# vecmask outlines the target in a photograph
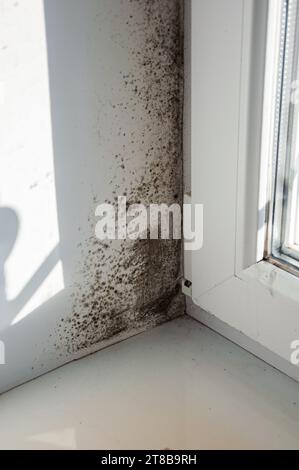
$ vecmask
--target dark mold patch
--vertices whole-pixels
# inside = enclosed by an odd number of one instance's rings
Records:
[[[151,203],[182,203],[182,78],[183,74],[182,53],[182,4],[180,0],[126,0],[120,3],[124,6],[123,28],[127,31],[130,48],[130,65],[128,70],[119,72],[124,99],[109,104],[111,111],[110,115],[112,134],[115,129],[115,139],[123,138],[122,146],[118,145],[113,156],[107,155],[112,160],[111,195],[104,201],[116,204],[118,195],[126,195],[129,204],[142,202],[147,205]],[[148,328],[181,315],[184,311],[184,301],[178,286],[181,262],[181,242],[176,240],[98,241],[94,235],[95,221],[93,214],[90,219],[90,236],[81,247],[81,259],[86,260],[79,267],[82,280],[73,287],[73,308],[70,317],[61,320],[56,332],[58,344],[72,354],[87,350],[99,343],[114,336]],[[100,202],[95,195],[91,211],[92,215],[96,205]]]

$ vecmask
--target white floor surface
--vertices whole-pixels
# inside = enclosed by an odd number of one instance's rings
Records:
[[[280,373],[232,343],[191,319],[184,317],[106,349],[86,358],[68,365],[5,394],[0,397],[0,449],[244,449],[299,449],[299,384]]]

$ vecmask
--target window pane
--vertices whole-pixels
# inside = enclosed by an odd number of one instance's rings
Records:
[[[299,166],[299,61],[298,47],[299,43],[299,9],[297,0],[285,0],[280,3],[282,8],[281,21],[280,59],[278,70],[278,86],[276,104],[276,121],[274,155],[274,172],[275,176],[272,218],[272,228],[271,251],[272,256],[297,267],[299,259]]]

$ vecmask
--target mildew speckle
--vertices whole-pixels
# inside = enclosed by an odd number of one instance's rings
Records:
[[[142,240],[100,241],[95,238],[94,232],[96,221],[94,214],[95,206],[103,201],[116,205],[118,196],[126,195],[128,203],[162,204],[182,203],[182,80],[183,72],[182,49],[182,4],[180,0],[124,0],[120,2],[121,11],[118,19],[126,33],[129,51],[129,58],[126,70],[119,70],[118,85],[115,101],[104,102],[105,97],[98,98],[100,111],[96,132],[99,140],[99,158],[109,159],[111,163],[108,177],[110,192],[104,201],[93,195],[88,223],[90,236],[79,246],[81,261],[77,264],[81,280],[74,283],[72,298],[72,314],[67,318],[62,318],[56,329],[57,349],[64,348],[69,353],[87,352],[96,345],[108,339],[140,331],[181,315],[184,311],[184,301],[179,288],[181,260],[181,242],[177,240]],[[120,50],[123,46],[121,35],[111,28],[111,40]],[[103,135],[101,124],[102,118],[110,122],[110,135]],[[113,152],[103,151],[104,142],[108,142]],[[105,25],[101,23],[98,28],[102,31]]]

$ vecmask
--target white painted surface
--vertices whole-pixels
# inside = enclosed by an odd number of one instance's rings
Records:
[[[299,338],[299,319],[298,278],[266,262],[262,262],[254,265],[215,287],[201,296],[197,304],[206,311],[250,338],[291,364],[291,343]],[[296,368],[293,376],[299,379]]]
[[[205,209],[204,232],[204,248],[198,252],[192,253],[192,294],[194,303],[210,314],[238,331],[290,364],[289,370],[292,376],[298,378],[297,370],[292,369],[290,361],[291,353],[291,343],[299,338],[299,279],[268,263],[260,262],[261,250],[258,242],[259,232],[263,230],[262,218],[265,211],[259,204],[259,173],[264,181],[264,165],[260,164],[263,103],[264,78],[267,22],[267,1],[245,0],[229,6],[227,12],[222,15],[223,2],[217,0],[213,2],[193,2],[192,16],[193,28],[192,39],[193,55],[192,80],[194,93],[192,117],[192,186],[191,191],[193,203],[204,203]],[[233,33],[242,36],[240,49],[232,49]],[[208,81],[207,76],[219,76],[219,88],[213,95],[215,85],[212,79]],[[224,72],[220,78],[219,63],[214,59],[220,55]],[[235,100],[229,99],[232,82],[234,90],[239,89],[239,94],[233,94]],[[270,2],[269,22],[273,21],[273,3]],[[269,103],[265,100],[265,114],[269,111]],[[209,106],[202,95],[210,96]],[[212,25],[217,25],[217,32],[213,35]],[[220,97],[220,88],[226,97]],[[269,27],[270,43],[273,38]],[[203,80],[201,69],[202,63],[204,70]],[[201,52],[197,55],[197,45]],[[201,107],[202,100],[206,106]]]
[[[237,0],[193,0],[191,12],[191,62],[192,66],[191,89],[192,112],[191,117],[191,138],[192,172],[191,191],[193,204],[204,204],[204,242],[202,250],[194,252],[192,262],[194,295],[198,296],[220,282],[232,276],[234,272],[234,260],[236,225],[235,214],[237,190],[236,186],[237,176],[239,114],[243,24],[243,1]]]
[[[184,99],[183,122],[183,150],[184,168],[183,166],[184,174],[184,193],[191,193],[191,111],[192,107],[191,94],[191,12],[192,0],[184,0]]]
[[[14,448],[49,449],[141,449],[215,449],[299,449],[299,384],[288,378],[227,340],[191,319],[180,319],[71,364],[7,393],[0,397],[0,449]]]
[[[1,65],[0,78],[4,93],[0,109],[1,140],[0,145],[0,210],[1,244],[6,243],[11,247],[4,262],[0,252],[0,270],[4,268],[5,284],[0,292],[0,330],[10,323],[15,324],[57,293],[64,287],[62,267],[58,252],[59,236],[57,214],[52,137],[46,37],[43,3],[36,0],[29,2],[1,2],[1,17],[0,38],[1,50],[0,61]],[[16,225],[10,228],[12,217],[16,217]],[[2,235],[3,226],[7,228],[5,236]]]
[[[191,12],[192,25],[191,46],[186,42],[186,48],[191,47],[192,66],[191,81],[192,110],[191,117],[191,160],[192,178],[191,187],[192,203],[204,204],[204,241],[203,248],[192,255],[194,294],[194,301],[205,292],[256,262],[258,219],[259,172],[260,166],[260,150],[263,106],[264,69],[267,23],[267,0],[248,0],[223,2],[219,0],[197,2],[193,0]]]
[[[186,249],[186,243],[184,243],[184,257],[183,264],[184,278],[187,280],[191,281],[192,277],[192,263],[193,251]],[[192,202],[191,195],[185,193],[184,196],[184,204],[191,204]]]
[[[188,315],[205,325],[244,349],[269,364],[289,377],[299,382],[299,367],[292,364],[290,360],[292,349],[288,347],[288,359],[285,359],[264,346],[260,343],[254,340],[249,336],[245,334],[241,331],[222,320],[221,317],[215,314],[211,314],[194,304],[190,298],[187,298],[186,310]]]
[[[226,185],[235,184],[237,189],[236,198],[236,223],[234,265],[234,272],[237,273],[249,267],[257,261],[263,259],[257,253],[257,245],[258,233],[261,227],[261,212],[265,211],[259,207],[259,199],[261,160],[261,148],[263,121],[263,99],[265,75],[265,63],[267,36],[267,22],[268,0],[244,0],[244,5],[242,31],[242,46],[239,105],[238,150],[236,157],[237,171],[237,180],[227,180]],[[234,210],[230,206],[229,211]]]

